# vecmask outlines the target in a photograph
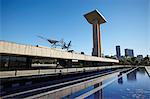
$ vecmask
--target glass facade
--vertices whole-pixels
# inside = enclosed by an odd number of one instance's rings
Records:
[[[42,65],[43,65],[45,69],[46,67],[49,68],[51,64],[52,65],[57,63],[57,59],[52,58],[40,57],[35,57],[27,56],[19,55],[5,54],[1,54],[0,57],[0,70],[18,70],[22,69],[23,70],[32,69],[36,69],[43,68]],[[37,66],[32,66],[34,63],[34,65],[37,64]]]
[[[0,55],[0,69],[3,70],[7,70],[5,69],[9,70],[10,68],[10,70],[15,69],[20,69],[30,67],[29,62],[29,60],[27,56],[23,56],[11,55]]]
[[[125,56],[134,57],[134,54],[133,49],[125,49]]]

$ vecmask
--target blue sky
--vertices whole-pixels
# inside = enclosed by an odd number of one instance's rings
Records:
[[[150,0],[1,0],[0,5],[1,3],[0,9],[1,13],[0,14],[0,32],[1,34],[0,39],[3,40],[26,44],[37,45],[49,46],[48,42],[46,42],[38,38],[37,35],[41,35],[47,37],[47,38],[58,39],[64,38],[65,41],[68,42],[72,39],[72,48],[77,52],[85,51],[84,52],[90,55],[92,51],[92,25],[89,24],[83,16],[83,15],[92,10],[97,9],[103,14],[107,21],[107,23],[101,25],[102,43],[102,50],[105,55],[115,55],[115,46],[120,44],[121,48],[121,54],[124,55],[124,49],[127,48],[134,49],[135,55],[141,54],[145,55],[150,54]]]

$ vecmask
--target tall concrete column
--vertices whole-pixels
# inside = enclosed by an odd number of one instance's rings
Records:
[[[101,56],[101,39],[100,28],[100,24],[107,22],[106,21],[104,17],[102,16],[98,10],[94,10],[94,11],[88,13],[84,15],[88,22],[93,25],[93,43],[92,56],[102,57]]]
[[[101,43],[100,30],[100,26],[97,19],[93,20],[93,43],[92,56],[100,56],[101,58]]]

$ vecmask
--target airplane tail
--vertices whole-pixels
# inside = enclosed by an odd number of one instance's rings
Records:
[[[68,44],[68,47],[71,46],[71,40]]]
[[[71,40],[68,44],[67,51],[71,46]]]

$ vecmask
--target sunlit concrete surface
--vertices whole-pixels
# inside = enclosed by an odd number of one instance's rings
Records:
[[[83,16],[87,19],[87,20],[89,23],[93,25],[93,43],[92,56],[95,56],[102,57],[101,48],[101,39],[100,24],[107,22],[106,21],[106,20],[102,14],[97,10],[95,10],[93,11],[88,13]]]
[[[23,55],[30,56],[45,57],[55,58],[66,59],[78,60],[93,61],[104,62],[119,63],[119,61],[115,59],[104,58],[91,56],[89,55],[83,55],[78,53],[74,53],[73,51],[73,53],[58,49],[54,48],[42,47],[38,46],[40,47],[29,45],[19,44],[11,42],[1,41],[0,42],[0,53],[3,54],[8,54]]]

